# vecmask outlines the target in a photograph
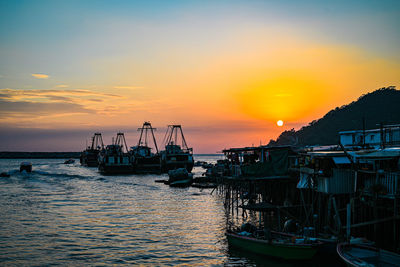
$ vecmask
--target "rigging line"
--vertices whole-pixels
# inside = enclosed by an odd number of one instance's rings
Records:
[[[166,130],[162,143],[165,147],[166,143],[165,144],[167,136],[169,130],[169,126],[168,125],[167,132]]]

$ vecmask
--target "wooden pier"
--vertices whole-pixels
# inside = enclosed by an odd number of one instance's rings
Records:
[[[218,186],[216,190],[223,201],[229,227],[237,227],[246,222],[250,222],[260,227],[278,231],[284,231],[290,220],[296,223],[297,231],[317,237],[334,238],[337,242],[348,240],[352,237],[361,237],[373,242],[378,247],[400,253],[400,209],[399,205],[400,189],[400,150],[390,149],[371,152],[354,151],[350,152],[338,149],[327,151],[311,151],[289,147],[271,147],[261,146],[253,148],[239,148],[224,150],[227,159],[224,165],[230,168],[219,173],[230,173],[215,177]]]

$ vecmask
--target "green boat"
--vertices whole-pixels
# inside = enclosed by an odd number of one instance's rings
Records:
[[[275,232],[270,240],[262,239],[230,232],[227,232],[227,237],[229,245],[251,252],[264,255],[283,259],[288,260],[304,260],[311,259],[316,253],[318,248],[322,243],[318,242],[314,242],[310,243],[303,238],[296,238],[296,236],[293,236]]]

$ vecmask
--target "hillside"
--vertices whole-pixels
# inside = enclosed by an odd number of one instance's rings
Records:
[[[338,135],[338,131],[363,129],[363,118],[365,118],[366,129],[380,128],[377,124],[381,123],[388,124],[400,124],[400,91],[393,86],[385,88],[382,88],[362,96],[356,101],[330,111],[323,117],[310,123],[297,131],[293,129],[289,131],[285,131],[281,133],[277,140],[271,140],[269,145],[285,145],[297,143],[299,145],[324,145],[337,144],[339,139]]]

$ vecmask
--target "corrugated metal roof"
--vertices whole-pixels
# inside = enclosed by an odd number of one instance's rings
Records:
[[[389,148],[377,150],[372,150],[352,151],[347,152],[354,158],[385,158],[396,157],[400,157],[400,148],[396,147],[394,148]]]
[[[344,157],[333,157],[333,160],[335,164],[351,164],[350,160],[348,159],[350,158]]]
[[[318,151],[314,152],[307,152],[307,155],[309,155],[313,157],[330,157],[341,156],[345,156],[345,153],[342,151]]]

